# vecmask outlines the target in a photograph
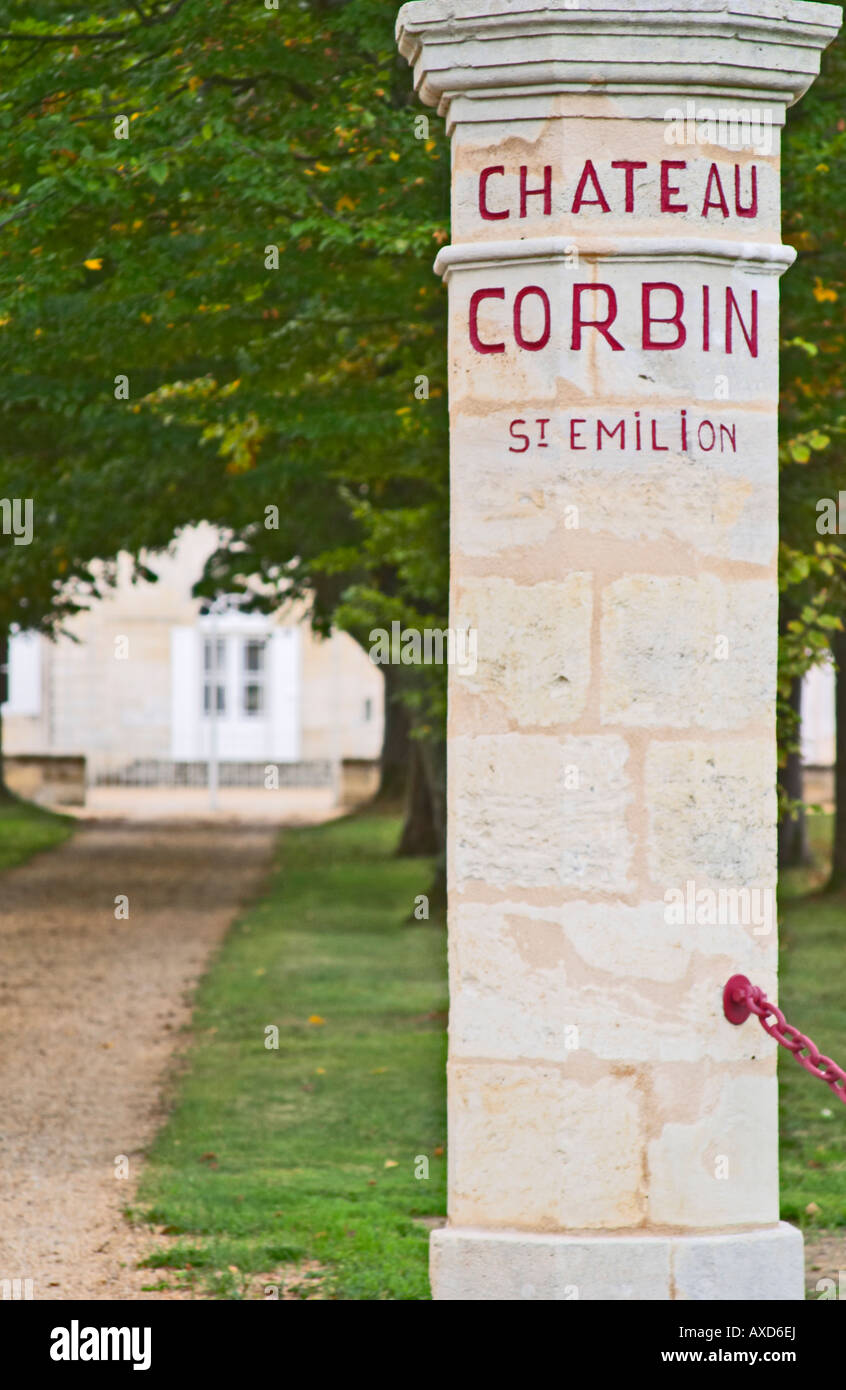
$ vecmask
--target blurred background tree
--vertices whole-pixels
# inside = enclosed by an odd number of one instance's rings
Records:
[[[846,484],[846,321],[843,314],[846,289],[846,187],[843,174],[846,131],[842,94],[846,85],[846,42],[841,35],[823,56],[820,78],[789,116],[783,140],[783,237],[799,251],[797,261],[781,281],[781,490],[780,757],[781,822],[778,842],[782,867],[805,863],[808,853],[798,741],[802,675],[831,651],[837,663],[837,753],[835,787],[836,804],[832,888],[846,881],[846,599],[844,536],[819,530],[821,499],[835,499]]]
[[[179,527],[206,519],[226,529],[226,542],[210,562],[199,592],[250,589],[253,603],[276,607],[281,596],[307,597],[316,628],[343,627],[367,648],[373,627],[447,625],[448,540],[445,298],[430,263],[447,236],[449,156],[440,121],[422,115],[393,42],[394,5],[382,0],[330,3],[140,3],[88,6],[0,5],[0,187],[0,359],[4,445],[0,493],[35,498],[34,544],[0,551],[0,623],[53,629],[91,581],[89,561],[165,546]],[[387,666],[384,791],[412,796],[403,839],[406,852],[430,852],[442,841],[444,669]]]
[[[220,0],[121,0],[63,7],[28,0],[0,5],[0,367],[3,377],[0,494],[34,497],[38,521],[32,546],[0,548],[0,634],[13,623],[51,630],[111,572],[90,562],[164,547],[180,527],[208,519],[226,532],[198,591],[249,590],[254,605],[274,606],[284,594],[308,598],[316,628],[343,627],[367,648],[372,627],[445,627],[448,603],[448,436],[445,375],[446,297],[431,272],[431,260],[448,233],[449,151],[439,120],[422,112],[393,41],[395,0]],[[784,140],[784,236],[801,254],[782,282],[782,524],[779,724],[782,864],[805,856],[797,714],[802,675],[831,649],[846,671],[844,542],[817,530],[819,498],[838,496],[844,433],[844,91],[846,44],[842,38],[824,55],[822,77],[790,116]],[[383,792],[409,796],[403,847],[423,853],[443,843],[445,675],[443,667],[387,667]],[[846,677],[838,680],[838,756],[835,882],[846,874]]]

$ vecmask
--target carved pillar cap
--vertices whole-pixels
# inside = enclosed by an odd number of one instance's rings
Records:
[[[682,11],[669,0],[551,0],[416,0],[403,6],[397,18],[397,45],[414,69],[416,90],[421,100],[452,120],[490,120],[551,114],[550,98],[576,92],[582,112],[655,118],[663,113],[669,98],[717,97],[775,106],[772,121],[782,124],[784,109],[799,99],[818,73],[822,51],[835,38],[843,14],[838,6],[794,0],[689,0]]]

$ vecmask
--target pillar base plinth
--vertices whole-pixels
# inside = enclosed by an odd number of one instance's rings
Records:
[[[432,1232],[429,1266],[434,1300],[504,1301],[532,1300],[551,1301],[712,1301],[804,1300],[803,1238],[799,1230],[783,1222],[775,1226],[728,1234],[666,1235],[569,1235],[448,1227]]]

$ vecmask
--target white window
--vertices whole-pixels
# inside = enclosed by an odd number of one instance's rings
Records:
[[[301,756],[301,643],[299,630],[274,628],[262,615],[227,612],[210,617],[203,614],[195,627],[174,627],[172,634],[172,756],[177,759],[203,759],[216,747],[219,757],[226,760],[295,761]]]
[[[227,663],[226,638],[219,637],[215,639],[205,637],[203,645],[203,713],[209,717],[215,708],[218,717],[227,715],[226,671]],[[216,705],[213,705],[213,691],[216,692]]]
[[[244,640],[243,645],[242,691],[242,711],[246,717],[253,718],[264,715],[266,711],[266,690],[267,644],[265,639],[251,637]]]
[[[15,716],[38,716],[42,711],[41,682],[41,667],[42,639],[39,634],[31,632],[11,631],[8,646],[8,701],[2,706],[4,715]]]

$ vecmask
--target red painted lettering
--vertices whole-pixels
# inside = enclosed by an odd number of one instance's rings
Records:
[[[677,285],[666,282],[656,282],[642,284],[642,348],[653,350],[677,350],[685,344],[687,334],[682,319],[684,304],[684,296],[682,291]],[[651,298],[653,291],[668,291],[674,296],[675,312],[668,317],[660,317],[653,315],[651,307]],[[652,337],[652,323],[662,323],[674,326],[677,331],[674,341],[658,341]]]
[[[706,184],[702,213],[702,217],[706,219],[711,208],[719,208],[724,218],[729,216],[729,208],[725,196],[717,165],[713,162],[710,167],[708,178]],[[716,199],[711,198],[711,189],[715,183],[718,195]]]
[[[758,207],[757,182],[757,168],[754,164],[750,166],[750,205],[744,208],[741,204],[741,168],[736,163],[734,176],[735,194],[735,210],[737,215],[742,218],[752,218],[757,215]]]
[[[646,161],[620,160],[612,162],[612,169],[623,169],[625,173],[625,213],[634,213],[634,172],[638,169],[644,169],[648,167]]]
[[[505,299],[505,288],[477,289],[471,296],[469,312],[469,335],[471,344],[478,353],[498,353],[506,351],[504,342],[494,343],[484,343],[479,336],[478,327],[478,317],[479,307],[484,299]]]
[[[544,290],[538,286],[528,286],[520,290],[515,298],[513,310],[513,323],[515,340],[520,348],[531,351],[540,351],[549,341],[551,330],[551,315],[549,298]],[[540,337],[534,341],[526,339],[522,330],[522,306],[525,298],[530,295],[536,295],[542,302],[544,309],[544,327]]]
[[[551,216],[551,189],[552,167],[548,164],[544,169],[544,182],[541,188],[530,189],[527,185],[527,179],[528,171],[527,166],[520,166],[520,217],[524,219],[527,215],[527,199],[531,196],[543,196],[544,200],[543,209],[543,216]]]
[[[587,160],[575,192],[572,208],[573,213],[579,212],[582,206],[596,205],[601,207],[603,213],[607,213],[611,210],[599,183],[594,166],[591,160]],[[588,198],[584,196],[589,179],[592,184],[593,188],[597,195],[595,198]]]
[[[597,420],[597,447],[598,451],[602,451],[602,433],[603,431],[608,435],[609,439],[614,437],[619,429],[620,433],[620,448],[622,451],[625,447],[625,422],[622,418],[613,429],[609,429],[601,420]]]
[[[506,219],[510,217],[510,211],[506,210],[500,211],[491,211],[487,205],[487,184],[490,177],[494,175],[504,175],[505,171],[504,166],[491,166],[484,169],[480,174],[478,199],[480,216],[486,220],[493,220]]]
[[[758,354],[758,290],[751,290],[751,325],[748,333],[734,294],[731,288],[726,288],[726,313],[725,348],[727,355],[732,353],[732,339],[733,313],[737,313],[737,319],[751,355],[754,359]]]
[[[509,446],[509,451],[520,453],[527,451],[529,447],[529,436],[521,433],[515,430],[515,426],[522,426],[527,422],[523,419],[516,419],[511,422],[509,432],[512,438],[523,441],[522,447]]]
[[[682,213],[688,210],[688,204],[673,203],[671,199],[681,191],[679,187],[670,184],[669,178],[671,169],[686,169],[687,165],[686,161],[661,160],[660,189],[660,202],[661,212]]]
[[[574,284],[573,295],[571,349],[581,350],[583,328],[593,327],[604,337],[614,351],[624,351],[623,345],[616,340],[610,332],[610,325],[615,321],[617,314],[617,301],[615,292],[609,284]],[[587,291],[605,293],[608,303],[608,313],[604,320],[583,320],[581,316],[581,295]]]

